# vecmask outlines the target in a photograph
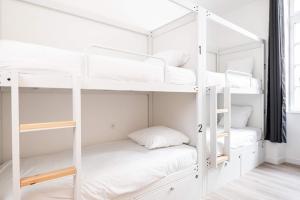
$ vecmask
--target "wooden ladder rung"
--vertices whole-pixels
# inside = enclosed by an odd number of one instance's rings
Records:
[[[228,109],[217,109],[217,113],[219,114],[224,113],[228,113]]]
[[[43,182],[56,179],[67,176],[75,175],[76,173],[76,168],[74,167],[71,167],[67,168],[50,172],[41,174],[28,177],[22,178],[20,181],[20,186],[23,187],[27,186],[32,185]]]
[[[223,156],[218,156],[217,159],[217,164],[219,164],[229,160],[229,157],[225,155],[221,155]]]
[[[52,122],[40,123],[22,124],[20,126],[20,132],[27,132],[38,131],[54,129],[72,128],[76,126],[76,122],[74,121],[59,121],[57,122]]]
[[[229,135],[229,133],[225,132],[221,132],[223,133],[217,133],[217,137],[219,138],[228,137]]]

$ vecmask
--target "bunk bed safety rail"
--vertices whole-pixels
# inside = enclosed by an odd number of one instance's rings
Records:
[[[244,76],[249,78],[250,88],[252,87],[252,74],[244,72],[231,70],[226,70],[225,75],[226,86],[230,87],[229,82],[229,76],[230,74],[235,75],[239,75]]]
[[[146,58],[150,58],[155,59],[161,62],[164,68],[164,81],[166,81],[167,65],[166,61],[164,59],[157,57],[151,55],[145,54],[129,51],[108,47],[103,46],[99,45],[91,45],[85,49],[84,52],[84,63],[82,71],[86,78],[90,76],[89,63],[89,51],[92,49],[99,49],[116,52],[131,55]]]
[[[0,65],[0,72],[4,72],[8,73],[12,75],[15,73],[19,75],[24,75],[28,74],[33,75],[45,76],[49,77],[49,74],[57,76],[57,75],[62,76],[76,77],[80,77],[80,74],[75,72],[71,72],[65,71],[58,69],[50,68],[50,67],[46,69],[40,68],[42,69],[30,68],[30,71],[25,71],[29,69],[27,67],[26,70],[25,70],[21,68],[16,68],[15,66],[7,65]],[[13,67],[12,69],[9,67]]]

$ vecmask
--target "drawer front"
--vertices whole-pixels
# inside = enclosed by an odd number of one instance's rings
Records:
[[[201,196],[201,179],[199,178],[195,178],[195,175],[191,175],[189,176],[184,178],[177,181],[164,186],[161,188],[143,195],[135,199],[138,200],[181,200],[185,199],[192,200],[199,200]],[[187,193],[187,189],[188,187],[188,191]]]
[[[240,151],[231,151],[231,157],[230,162],[226,163],[215,169],[213,168],[209,169],[208,174],[207,192],[209,193],[215,191],[219,188],[223,186],[227,183],[236,179],[240,178],[241,174],[241,166],[240,155]]]
[[[245,148],[241,156],[241,157],[242,175],[250,171],[258,166],[260,162],[260,156],[259,145],[257,144]]]
[[[264,148],[265,146],[264,141],[259,141],[258,144],[258,165],[262,165],[260,164],[264,163],[265,157],[265,148]]]

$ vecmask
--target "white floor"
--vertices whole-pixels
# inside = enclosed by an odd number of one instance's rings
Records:
[[[205,199],[208,200],[300,200],[300,166],[296,166],[287,164],[278,165],[264,164],[259,167],[248,173],[240,179],[228,184],[224,187],[215,192],[208,195]]]

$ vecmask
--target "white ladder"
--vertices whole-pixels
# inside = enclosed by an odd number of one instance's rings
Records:
[[[13,176],[13,200],[21,200],[21,188],[43,182],[60,178],[67,176],[73,176],[74,186],[74,198],[72,199],[79,200],[80,198],[80,185],[81,163],[81,91],[79,79],[78,80],[77,76],[72,75],[73,83],[72,93],[73,105],[73,119],[69,121],[49,122],[43,123],[21,124],[19,122],[19,79],[20,77],[18,72],[12,72],[11,79],[11,102],[12,124],[12,154]],[[72,128],[74,136],[73,145],[73,166],[63,169],[44,173],[28,177],[21,178],[20,171],[20,134],[28,132],[32,132],[39,131],[57,129],[63,129],[65,128]]]
[[[218,94],[217,87],[215,86],[211,86],[210,88],[209,86],[210,110],[210,165],[215,168],[219,165],[225,162],[230,160],[230,139],[231,117],[231,100],[230,87],[224,87],[224,89],[222,92],[224,96],[224,108],[220,109],[218,109]],[[217,131],[217,127],[218,115],[224,115],[224,129],[223,131],[218,133]],[[224,140],[224,152],[222,155],[218,155],[217,152],[217,143],[219,138],[223,138]]]

